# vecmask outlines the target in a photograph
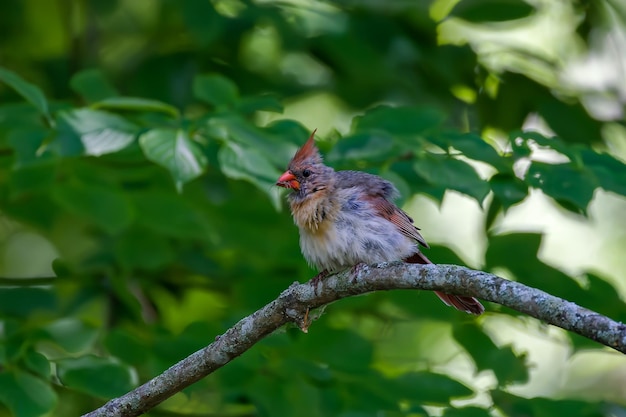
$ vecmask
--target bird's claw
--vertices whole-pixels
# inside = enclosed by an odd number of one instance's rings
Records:
[[[314,277],[310,281],[314,288],[314,292],[317,296],[318,290],[318,286],[320,285],[324,278],[326,278],[329,274],[327,270],[323,270]]]
[[[357,279],[357,275],[360,271],[362,269],[366,266],[366,264],[361,262],[362,263],[358,263],[351,267],[350,272],[353,277],[352,279],[352,283],[356,283]]]

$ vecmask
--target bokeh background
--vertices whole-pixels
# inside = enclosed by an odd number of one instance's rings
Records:
[[[622,321],[626,320],[626,124],[626,4],[617,0],[330,0],[326,1],[282,0],[2,0],[0,12],[0,416],[69,416],[83,414],[145,381],[211,341],[238,320],[272,300],[294,280],[305,281],[317,273],[306,266],[282,193],[272,184],[314,128],[327,162],[337,169],[364,169],[391,179],[402,193],[399,203],[414,218],[432,248],[427,255],[435,262],[468,265],[534,286]],[[430,416],[461,417],[508,416],[626,416],[626,358],[621,354],[489,302],[486,314],[476,319],[443,306],[432,294],[400,291],[351,298],[330,306],[306,335],[290,327],[270,336],[227,366],[150,411],[149,416]]]

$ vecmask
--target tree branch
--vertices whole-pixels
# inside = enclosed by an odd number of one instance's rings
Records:
[[[326,278],[316,285],[313,281],[302,284],[294,283],[277,298],[258,311],[240,321],[209,345],[189,356],[138,388],[121,397],[112,400],[84,417],[108,416],[132,417],[142,414],[181,390],[215,371],[243,353],[260,340],[288,322],[294,322],[306,331],[309,324],[309,311],[346,297],[381,290],[406,289],[437,290],[452,294],[472,296],[501,304],[546,322],[589,338],[626,354],[626,326],[602,315],[536,289],[483,272],[453,265],[430,265],[407,264],[399,262],[374,265],[361,265]]]

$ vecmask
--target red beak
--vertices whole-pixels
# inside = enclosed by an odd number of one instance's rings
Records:
[[[283,187],[289,189],[300,190],[300,184],[296,178],[290,170],[288,170],[280,176],[276,183],[277,186]]]

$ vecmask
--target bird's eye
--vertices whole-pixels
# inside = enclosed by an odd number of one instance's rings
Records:
[[[309,177],[311,175],[311,171],[308,169],[304,169],[302,173],[303,177]]]

